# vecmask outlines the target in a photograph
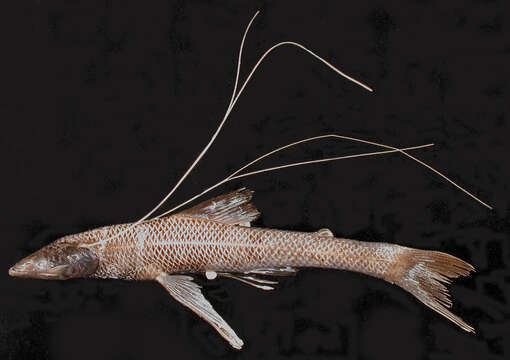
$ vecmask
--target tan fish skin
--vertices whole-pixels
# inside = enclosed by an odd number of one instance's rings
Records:
[[[183,217],[177,215],[136,225],[126,224],[106,227],[83,234],[99,241],[120,234],[112,240],[97,248],[95,252],[101,261],[93,277],[132,280],[153,280],[162,271],[169,273],[182,273],[211,271],[241,273],[263,268],[298,267],[310,267],[344,269],[355,271],[382,278],[391,270],[396,256],[403,251],[395,245],[379,243],[367,243],[351,240],[334,238],[316,233],[307,233],[223,224],[208,220]],[[158,269],[155,275],[150,268]]]
[[[243,343],[205,299],[191,277],[174,274],[194,273],[226,275],[264,289],[273,288],[266,284],[275,282],[254,278],[253,274],[285,275],[285,271],[279,274],[278,269],[285,268],[287,273],[293,273],[293,268],[310,267],[351,270],[376,277],[398,285],[411,293],[424,303],[467,331],[475,330],[448,310],[452,304],[447,290],[443,283],[449,283],[449,279],[468,274],[474,268],[466,262],[445,253],[413,249],[392,244],[368,242],[337,238],[327,229],[309,233],[242,226],[259,217],[259,213],[250,202],[253,193],[245,188],[210,200],[178,214],[137,224],[125,224],[108,226],[61,238],[22,260],[10,270],[10,275],[51,279],[63,279],[75,277],[107,278],[129,280],[155,280],[161,283],[172,296],[210,323],[236,348],[241,348]]]

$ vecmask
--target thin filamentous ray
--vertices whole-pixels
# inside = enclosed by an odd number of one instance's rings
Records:
[[[241,60],[245,40],[250,27],[259,12],[258,10],[251,19],[246,28],[242,38],[238,58],[235,82],[232,96],[226,112],[222,120],[216,130],[207,144],[184,174],[170,191],[156,206],[136,222],[141,222],[148,218],[166,202],[177,189],[209,149],[215,140],[221,130],[242,93],[250,80],[265,58],[274,50],[282,46],[288,45],[297,47],[315,58],[327,66],[341,76],[371,92],[374,90],[368,86],[343,72],[326,60],[301,44],[296,42],[290,41],[279,42],[266,50],[253,67],[237,94],[236,93],[241,66]],[[492,209],[492,207],[478,198],[473,194],[456,183],[441,172],[417,158],[400,149],[401,153],[429,169],[474,199],[487,208]],[[336,137],[370,144],[391,149],[398,149],[391,146],[373,142],[366,140],[335,134]],[[245,168],[258,161],[258,158],[254,161],[249,163]],[[273,153],[272,152],[259,157],[263,158]],[[306,138],[303,142],[308,140]]]
[[[286,45],[295,46],[303,50],[327,66],[341,76],[349,80],[371,92],[374,92],[372,88],[348,75],[343,72],[326,60],[313,52],[299,43],[288,41],[278,43],[266,50],[253,67],[243,84],[236,94],[240,73],[242,56],[245,40],[249,30],[259,11],[257,11],[251,19],[244,31],[239,50],[236,73],[233,91],[228,107],[224,116],[208,143],[186,171],[170,191],[163,198],[156,206],[134,223],[137,224],[147,220],[165,203],[169,200],[174,193],[209,149],[215,140],[229,116],[240,96],[255,72],[266,57],[273,51],[279,47]],[[492,207],[461,186],[456,183],[438,170],[402,149],[388,145],[363,139],[337,134],[327,134],[300,140],[286,145],[269,152],[259,157],[245,165],[229,176],[204,190],[198,194],[158,216],[154,216],[153,219],[162,217],[171,213],[182,206],[196,199],[217,187],[231,180],[235,179],[238,174],[247,168],[261,160],[275,153],[287,148],[292,147],[305,142],[329,137],[341,139],[378,146],[387,149],[392,149],[397,151],[437,174],[463,192],[474,199],[487,208],[492,209]],[[312,162],[304,162],[300,165],[325,162],[344,159],[341,157],[329,159],[322,159]],[[263,169],[240,177],[245,177],[259,173],[276,170],[281,167],[275,167],[267,170]],[[102,245],[106,242],[113,239],[104,239],[101,243],[97,242],[87,245],[90,246]],[[281,169],[289,166],[282,165]],[[365,154],[368,156],[372,154]]]

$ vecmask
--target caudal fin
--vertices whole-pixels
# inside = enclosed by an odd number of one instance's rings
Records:
[[[466,323],[459,317],[455,315],[449,310],[452,306],[452,302],[447,288],[444,284],[450,284],[452,278],[456,278],[460,276],[465,276],[475,270],[473,266],[466,262],[456,257],[445,253],[434,251],[417,250],[408,248],[400,254],[395,271],[390,281],[398,285],[412,294],[423,303],[448,319],[466,331],[475,333],[475,329]]]

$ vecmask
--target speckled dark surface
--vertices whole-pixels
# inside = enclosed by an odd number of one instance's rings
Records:
[[[203,358],[276,359],[502,359],[510,357],[510,248],[508,109],[510,39],[503,1],[477,1],[349,2],[303,2],[257,1],[248,5],[191,1],[153,2],[27,1],[2,11],[2,95],[0,102],[2,170],[0,353],[1,359],[199,359]],[[453,285],[454,311],[478,329],[475,336],[463,332],[398,288],[372,278],[349,272],[306,270],[291,279],[283,279],[277,292],[264,292],[227,279],[203,284],[208,297],[247,344],[242,352],[234,351],[205,323],[171,299],[157,284],[86,280],[55,282],[8,278],[7,269],[17,260],[62,235],[97,226],[135,220],[149,210],[170,188],[202,148],[224,112],[232,90],[235,58],[243,29],[256,9],[263,10],[246,41],[243,76],[263,50],[277,41],[296,39],[375,88],[374,95],[342,79],[295,48],[281,48],[260,68],[214,147],[173,199],[175,205],[259,154],[302,137],[334,132],[405,146],[434,142],[436,147],[416,153],[494,206],[491,212],[416,164],[397,155],[300,168],[249,178],[225,186],[215,194],[245,185],[256,191],[255,202],[263,214],[259,226],[308,231],[328,226],[338,236],[446,251],[473,263],[478,273]],[[285,153],[266,164],[369,150],[374,148],[328,141]]]

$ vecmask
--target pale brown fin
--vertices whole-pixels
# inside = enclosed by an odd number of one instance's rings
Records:
[[[299,270],[291,267],[283,267],[281,268],[262,268],[251,270],[244,273],[249,274],[268,275],[271,276],[295,276],[298,271]]]
[[[201,294],[200,286],[193,282],[193,278],[189,276],[177,275],[169,275],[165,273],[161,273],[156,279],[177,301],[190,309],[216,329],[223,338],[228,341],[231,346],[237,349],[241,349],[244,344],[242,340],[238,337],[236,333],[214,309],[208,300]]]
[[[474,267],[468,263],[451,255],[442,252],[419,250],[406,248],[404,252],[399,255],[395,270],[392,276],[386,280],[398,285],[412,294],[423,303],[451,321],[467,332],[475,332],[474,328],[466,323],[459,317],[455,315],[447,309],[452,308],[452,303],[449,292],[445,285],[451,283],[450,279],[468,275],[472,271],[474,271]]]
[[[234,279],[262,290],[274,290],[274,287],[270,286],[271,285],[275,285],[279,283],[278,282],[264,279],[261,279],[256,277],[243,275],[236,275],[229,273],[218,273],[219,276],[222,276],[228,278]]]
[[[253,191],[244,188],[210,199],[193,207],[176,214],[176,216],[181,216],[199,218],[223,223],[233,225],[249,226],[251,222],[256,220],[260,216],[260,212],[256,208],[251,202]]]

